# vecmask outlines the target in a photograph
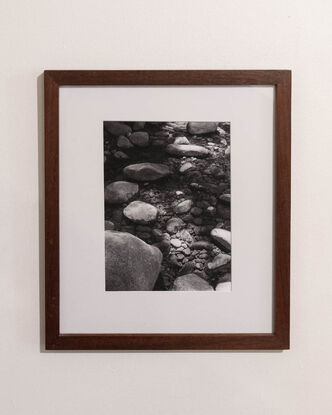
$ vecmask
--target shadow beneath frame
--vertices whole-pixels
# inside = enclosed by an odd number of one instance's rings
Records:
[[[199,354],[214,353],[230,353],[234,354],[243,353],[280,353],[284,350],[46,350],[45,345],[45,202],[44,153],[44,75],[40,74],[37,78],[37,105],[38,145],[38,195],[39,217],[39,316],[40,334],[39,345],[41,353],[82,353],[86,354],[95,353],[110,353],[114,354],[133,353],[173,353]]]

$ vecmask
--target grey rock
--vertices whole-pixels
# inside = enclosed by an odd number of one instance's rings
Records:
[[[119,136],[117,140],[117,146],[120,148],[124,149],[128,149],[133,147],[133,144],[130,142],[128,138],[122,135],[123,136]]]
[[[188,162],[185,163],[181,166],[179,170],[181,172],[179,173],[184,173],[189,170],[195,167],[192,163]]]
[[[149,143],[149,135],[147,132],[143,132],[139,131],[140,132],[135,132],[130,135],[129,138],[131,142],[135,145],[139,147],[147,147]]]
[[[189,140],[185,137],[184,136],[182,137],[177,137],[174,142],[174,144],[179,144],[186,145],[190,144]]]
[[[181,241],[178,239],[171,239],[170,241],[171,245],[175,247],[176,248],[180,247],[181,245]]]
[[[195,145],[185,145],[173,144],[169,144],[166,148],[166,152],[171,155],[179,157],[187,156],[188,157],[192,157],[192,156],[200,158],[207,157],[210,153],[206,148],[201,146]]]
[[[216,132],[218,127],[218,123],[216,122],[188,122],[187,127],[187,131],[191,134],[204,134],[209,133]]]
[[[170,175],[171,172],[168,166],[163,164],[144,162],[146,163],[140,163],[126,166],[123,171],[124,174],[127,178],[138,181],[153,181],[161,179]]]
[[[117,122],[105,121],[104,124],[106,131],[112,135],[117,136],[125,135],[125,136],[131,132],[132,131],[130,127],[127,125],[121,122]]]
[[[157,217],[158,212],[157,208],[150,204],[140,201],[133,201],[123,210],[123,214],[129,219],[135,223],[142,224],[148,224],[155,221]]]
[[[106,291],[149,291],[153,289],[159,273],[162,260],[162,255],[159,249],[149,245],[140,239],[128,233],[112,231],[105,231],[105,262],[106,284]]]
[[[179,238],[183,240],[184,241],[191,243],[193,241],[193,237],[192,236],[189,232],[188,230],[184,229],[179,232]],[[186,246],[187,248],[187,244],[185,244]]]
[[[109,204],[119,204],[127,202],[139,192],[139,186],[134,183],[123,181],[118,181],[108,184],[110,185],[106,186],[104,195],[105,197],[105,201]]]
[[[173,290],[178,291],[213,291],[213,289],[208,282],[201,278],[197,275],[193,273],[191,274],[183,275],[176,278],[173,285]]]
[[[229,251],[231,250],[231,232],[227,230],[219,228],[214,228],[211,232],[211,236],[217,244],[226,250]]]
[[[179,218],[174,217],[174,218],[169,219],[167,223],[166,224],[166,230],[170,233],[174,233],[178,232],[178,230],[182,229],[185,225],[185,223]]]
[[[174,211],[179,214],[181,214],[189,212],[192,207],[193,203],[193,201],[189,199],[186,200],[179,203],[175,206]]]

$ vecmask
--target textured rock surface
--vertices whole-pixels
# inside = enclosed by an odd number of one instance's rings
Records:
[[[127,178],[138,181],[152,181],[161,179],[170,176],[171,172],[170,168],[166,165],[162,164],[145,162],[146,163],[140,163],[126,166],[123,171],[124,174]]]
[[[228,195],[230,195],[230,160],[224,153],[230,145],[229,123],[221,122],[216,132],[193,135],[188,132],[186,122],[147,122],[138,125],[134,122],[123,122],[134,131],[118,136],[111,134],[104,127],[104,173],[105,183],[124,181],[138,185],[139,191],[134,196],[119,204],[110,204],[105,201],[105,228],[113,226],[108,223],[112,222],[116,231],[127,232],[160,249],[164,257],[154,290],[172,290],[175,279],[181,276],[193,273],[207,282],[212,287],[216,287],[218,283],[226,282],[225,277],[231,270],[231,262],[221,265],[220,255],[231,254],[227,244],[218,242],[210,235],[214,228],[230,231],[230,205]],[[135,132],[146,133],[140,136],[149,136],[148,146],[143,147],[133,144],[129,139]],[[165,149],[170,145],[176,148],[185,149],[183,155],[171,155]],[[150,207],[136,208],[145,202]],[[200,152],[192,152],[192,146]]]
[[[175,279],[173,287],[173,290],[178,291],[213,291],[213,287],[206,281],[200,277],[195,274],[186,274],[188,275],[183,275]]]
[[[169,144],[166,148],[166,152],[171,155],[180,157],[184,156],[207,157],[209,154],[209,150],[202,146],[195,145],[173,144]]]
[[[187,125],[187,131],[191,134],[203,134],[216,132],[218,127],[218,123],[216,122],[189,122]]]
[[[128,233],[111,231],[105,231],[105,262],[106,284],[106,290],[118,291],[137,290],[142,291],[146,290],[149,291],[153,289],[159,273],[162,260],[162,255],[159,249],[149,245],[140,239]]]
[[[123,210],[123,214],[134,223],[143,224],[148,224],[153,222],[156,220],[158,212],[157,208],[150,204],[140,201],[133,201]]]
[[[136,195],[139,191],[139,186],[135,183],[128,182],[124,181],[119,181],[109,184],[105,189],[105,201],[110,204],[121,204],[126,202]]]

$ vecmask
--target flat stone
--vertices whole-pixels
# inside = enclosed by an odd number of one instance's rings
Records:
[[[179,170],[181,172],[179,173],[184,173],[189,170],[193,168],[194,167],[195,167],[192,163],[188,162],[185,163],[181,166]]]
[[[213,270],[218,270],[228,264],[231,260],[231,256],[226,254],[221,253],[215,257],[212,262],[211,262],[207,264],[207,268],[212,271]]]
[[[176,205],[174,209],[175,212],[180,214],[189,212],[192,207],[193,203],[193,201],[189,199],[184,201],[183,201]]]
[[[218,123],[216,122],[188,122],[187,127],[187,131],[191,134],[203,134],[216,132],[218,127]]]
[[[174,218],[169,219],[166,224],[166,230],[170,233],[174,233],[178,232],[178,230],[182,229],[185,225],[185,224],[182,219],[174,217]]]
[[[124,181],[118,181],[108,184],[110,185],[106,186],[104,195],[105,197],[105,201],[109,204],[120,204],[125,203],[135,196],[139,191],[139,186],[135,183],[128,182]]]
[[[229,282],[222,282],[218,284],[217,285],[215,289],[216,291],[225,292],[231,292],[232,288],[232,286],[231,282],[227,281]]]
[[[145,163],[134,164],[126,166],[123,171],[124,174],[127,178],[138,181],[153,181],[161,179],[170,176],[171,172],[168,166],[163,164],[145,162]]]
[[[159,273],[162,260],[162,255],[159,249],[149,245],[140,239],[126,232],[105,231],[105,263],[106,285],[106,291],[149,291],[153,289]]]
[[[211,232],[211,236],[217,244],[226,250],[229,251],[231,250],[231,232],[227,230],[219,228],[214,228]]]
[[[120,148],[124,149],[128,149],[133,147],[133,144],[130,142],[128,138],[122,135],[123,136],[119,136],[117,140],[117,146]]]
[[[155,221],[157,217],[158,212],[157,208],[150,204],[140,201],[133,201],[123,210],[123,214],[129,219],[135,223],[144,224],[148,224]]]
[[[185,137],[184,136],[182,137],[177,137],[174,142],[174,144],[181,144],[186,145],[190,144],[189,140]]]
[[[175,247],[175,248],[179,248],[181,245],[181,241],[178,239],[171,239],[170,241],[171,245]]]
[[[174,282],[173,289],[173,290],[178,291],[213,291],[213,289],[208,282],[203,279],[195,274],[191,274],[183,275],[176,278]]]
[[[122,135],[126,136],[128,134],[132,131],[130,127],[127,125],[121,122],[117,122],[105,121],[104,124],[104,126],[107,132],[112,135],[116,136],[120,136]]]
[[[171,155],[181,157],[185,156],[190,157],[196,157],[201,158],[206,157],[210,154],[209,150],[208,150],[204,147],[196,145],[187,145],[173,144],[169,144],[166,148],[166,152]]]
[[[129,137],[130,141],[135,145],[139,147],[147,147],[149,143],[149,134],[146,132],[139,131],[132,133]]]

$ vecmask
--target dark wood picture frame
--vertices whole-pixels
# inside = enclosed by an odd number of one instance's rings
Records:
[[[143,349],[156,350],[178,350],[193,349],[197,350],[238,349],[289,349],[290,287],[290,200],[291,178],[291,70],[189,70],[151,71],[147,70],[117,71],[46,70],[44,74],[45,123],[45,255],[46,349],[51,350],[63,349],[70,350],[126,349],[137,350]],[[179,85],[183,86],[258,85],[273,85],[275,89],[275,132],[274,155],[275,162],[274,205],[274,311],[273,332],[269,334],[256,333],[244,334],[206,334],[202,333],[188,334],[61,334],[59,330],[59,175],[59,86],[105,86],[109,85],[126,86],[172,86]]]

